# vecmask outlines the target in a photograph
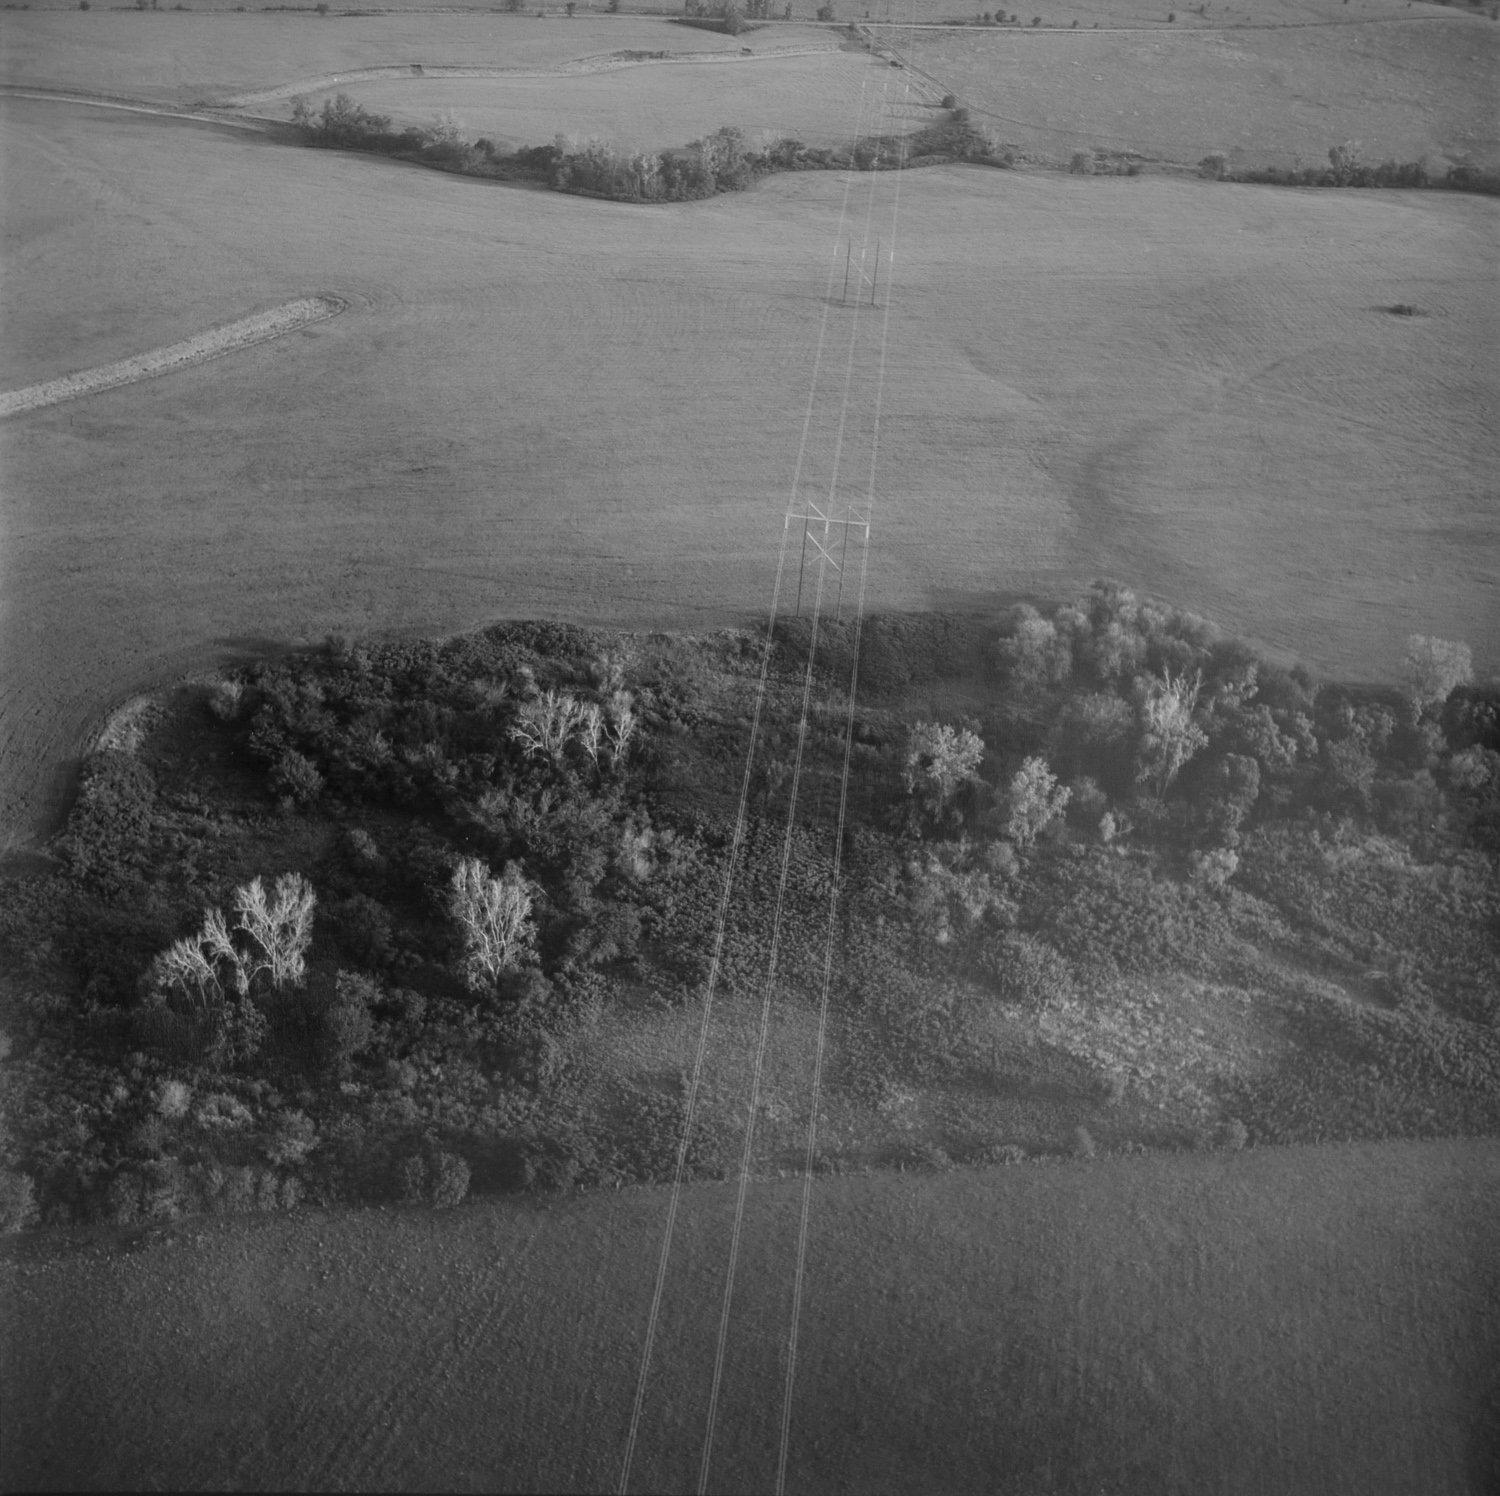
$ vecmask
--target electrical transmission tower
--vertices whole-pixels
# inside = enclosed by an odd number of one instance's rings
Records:
[[[852,263],[852,239],[846,250],[846,267],[841,304],[848,305],[851,276],[857,276],[855,303],[863,306],[863,290],[868,285],[870,293],[869,306],[876,307],[876,292],[880,259],[881,243],[877,241],[872,274],[867,275],[864,268],[866,251],[862,247],[861,264],[856,273]]]
[[[838,517],[812,500],[807,500],[805,513],[790,512],[787,517],[787,525],[800,522],[802,526],[802,541],[797,594],[796,615],[800,615],[809,547],[813,549],[815,565],[821,568],[831,567],[837,578],[835,621],[840,621],[844,579],[847,566],[850,534],[855,532],[860,546],[868,548],[870,531],[870,505],[850,502],[844,517]]]

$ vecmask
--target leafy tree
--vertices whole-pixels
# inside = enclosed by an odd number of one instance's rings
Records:
[[[943,724],[919,722],[910,729],[903,780],[908,793],[921,798],[936,815],[964,782],[976,781],[985,746],[978,734]]]
[[[1059,785],[1042,757],[1029,757],[1013,777],[1009,786],[1006,834],[1016,846],[1024,849],[1030,847],[1044,828],[1063,813],[1071,796],[1071,789]]]
[[[1072,672],[1072,641],[1070,635],[1059,630],[1055,622],[1045,618],[1031,605],[1021,604],[1014,610],[1011,634],[999,642],[997,653],[1002,666],[1013,685],[1021,689],[1033,689],[1059,685],[1067,681]]]
[[[1138,687],[1138,709],[1142,733],[1137,752],[1137,782],[1149,785],[1158,799],[1162,797],[1182,767],[1207,741],[1207,735],[1193,718],[1201,686],[1201,676],[1195,675],[1191,680],[1182,675],[1174,678],[1168,670],[1160,677],[1149,677]]]
[[[1409,636],[1404,671],[1404,684],[1415,709],[1421,713],[1443,704],[1456,687],[1472,680],[1472,653],[1466,643],[1413,634]]]

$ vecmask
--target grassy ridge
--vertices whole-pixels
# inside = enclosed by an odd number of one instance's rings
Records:
[[[1450,1496],[1493,1488],[1500,1431],[1494,1372],[1500,1353],[1494,1237],[1500,1158],[1493,1143],[1421,1143],[1256,1151],[1228,1159],[1192,1157],[821,1182],[816,1190],[788,1488],[812,1492],[953,1491],[1331,1493]],[[0,1452],[10,1489],[175,1486],[605,1490],[616,1482],[666,1198],[655,1189],[536,1205],[491,1202],[442,1217],[410,1213],[321,1214],[132,1236],[50,1232],[4,1256],[6,1413]],[[705,1185],[686,1192],[632,1489],[680,1489],[694,1484],[733,1192]],[[724,1390],[714,1490],[765,1490],[773,1475],[797,1190],[774,1180],[752,1190]]]

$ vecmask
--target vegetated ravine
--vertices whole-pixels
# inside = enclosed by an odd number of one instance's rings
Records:
[[[970,617],[902,615],[819,625],[811,711],[799,727],[810,622],[784,618],[775,629],[688,1165],[701,1178],[737,1168],[778,881],[787,867],[781,954],[753,1150],[757,1170],[795,1167],[803,1154],[844,764],[849,771],[818,1168],[927,1167],[1077,1153],[1336,1138],[1492,1134],[1500,1127],[1500,686],[1472,684],[1462,644],[1414,638],[1402,689],[1354,689],[1269,665],[1201,620],[1105,583],[1061,608],[1019,608],[1003,627]],[[88,761],[50,872],[0,886],[5,1046],[4,1198],[7,1222],[140,1219],[395,1197],[450,1204],[477,1190],[585,1188],[671,1177],[746,765],[765,636],[746,630],[688,639],[509,623],[438,643],[341,640],[144,702]],[[859,699],[846,698],[859,637]]]

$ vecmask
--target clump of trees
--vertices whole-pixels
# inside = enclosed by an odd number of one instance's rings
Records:
[[[213,1066],[240,1064],[254,1057],[266,1036],[266,1001],[302,984],[317,900],[311,885],[296,872],[279,876],[269,896],[259,877],[234,892],[232,925],[218,908],[207,909],[200,932],[175,942],[155,957],[144,979],[146,1028],[166,1029],[169,1038]]]
[[[1348,141],[1330,148],[1326,167],[1264,167],[1230,171],[1226,162],[1219,168],[1213,155],[1200,162],[1200,175],[1244,183],[1329,188],[1354,188],[1444,189],[1491,195],[1500,194],[1500,174],[1463,162],[1436,176],[1423,161],[1401,162],[1391,159],[1377,163],[1363,161],[1358,141]]]

